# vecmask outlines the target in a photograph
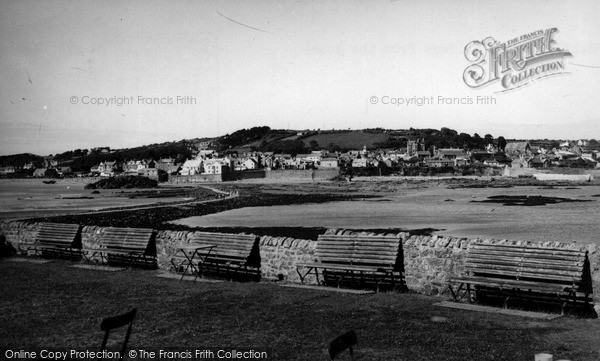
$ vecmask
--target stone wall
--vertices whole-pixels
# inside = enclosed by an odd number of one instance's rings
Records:
[[[226,177],[224,177],[224,180],[229,181],[233,181],[251,179],[261,179],[265,178],[265,170],[263,169],[256,169],[258,170],[253,170],[237,171],[228,173]]]
[[[167,182],[173,184],[199,183],[216,182],[222,182],[224,175],[222,174],[199,174],[195,175],[188,175],[190,176],[182,175],[169,175]]]
[[[176,253],[178,249],[189,244],[193,234],[193,232],[187,231],[158,231],[156,239],[156,246],[158,267],[163,270],[172,271],[170,259]]]
[[[269,280],[281,280],[296,283],[300,283],[300,279],[296,271],[296,265],[301,262],[315,262],[314,253],[316,242],[309,240],[280,237],[263,236],[260,240],[261,268],[262,278]],[[304,279],[306,284],[316,284],[315,278],[312,274]]]
[[[333,178],[339,175],[339,169],[316,169],[314,170],[269,170],[265,172],[265,176],[267,179],[288,180],[325,180]]]
[[[600,169],[578,168],[559,167],[537,168],[520,168],[506,167],[504,170],[503,176],[511,177],[526,176],[532,176],[535,174],[555,174],[578,175],[591,175],[591,182],[596,182],[600,181]]]
[[[19,244],[25,242],[30,242],[34,240],[38,232],[39,227],[37,224],[33,224],[24,222],[0,222],[0,234],[4,234],[6,237],[6,239],[18,252],[19,248]]]
[[[593,287],[596,291],[596,299],[600,293],[600,245],[568,242],[538,242],[509,240],[471,239],[446,236],[418,236],[400,232],[397,237],[401,238],[406,282],[410,290],[429,295],[448,295],[447,283],[450,277],[461,274],[464,270],[464,263],[469,243],[504,244],[541,247],[578,249],[588,251],[591,266]],[[296,269],[298,262],[315,262],[314,253],[317,242],[309,240],[280,237],[263,236],[259,240],[263,280],[280,280],[296,283],[300,281]],[[193,231],[158,231],[156,241],[158,264],[160,269],[170,270],[170,259],[180,246],[189,244]],[[0,231],[16,249],[21,241],[34,240],[40,224],[21,222],[0,222]],[[105,227],[87,226],[82,229],[82,243],[84,248],[95,248],[98,244],[98,240]],[[341,234],[353,234],[348,230],[328,230],[328,233]],[[309,284],[316,284],[315,278],[311,275],[304,280]]]
[[[402,233],[404,256],[405,274],[408,288],[417,292],[432,295],[448,295],[447,283],[450,277],[458,275],[464,272],[464,262],[467,252],[468,245],[472,243],[499,244],[539,247],[575,249],[589,251],[589,258],[591,266],[593,286],[597,295],[600,290],[600,250],[597,244],[585,244],[562,242],[539,242],[508,240],[478,239],[471,239],[441,236],[410,236]]]

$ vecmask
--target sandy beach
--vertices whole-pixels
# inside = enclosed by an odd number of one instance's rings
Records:
[[[86,211],[96,211],[109,208],[138,206],[157,203],[179,201],[183,198],[162,198],[158,200],[150,198],[131,198],[127,195],[136,191],[134,190],[101,190],[97,193],[83,188],[87,182],[78,179],[69,179],[57,180],[55,184],[46,184],[40,179],[5,179],[0,181],[0,220],[11,220],[78,213]]]
[[[517,240],[599,242],[600,226],[598,219],[600,208],[600,198],[593,196],[600,194],[600,186],[572,187],[559,187],[552,189],[541,189],[537,187],[450,189],[442,185],[419,189],[408,189],[400,187],[382,198],[365,200],[286,206],[242,208],[214,214],[177,220],[172,223],[201,227],[295,227],[360,228],[394,228],[411,229],[434,228],[437,234],[475,238],[513,239]],[[562,203],[537,206],[509,206],[496,203],[481,203],[489,197],[500,195],[539,195],[549,197],[561,197],[585,202]]]

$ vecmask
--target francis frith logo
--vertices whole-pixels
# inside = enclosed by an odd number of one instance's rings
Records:
[[[503,43],[498,42],[493,37],[488,37],[482,41],[473,41],[467,44],[464,51],[465,58],[471,63],[464,71],[463,76],[464,81],[469,87],[478,88],[498,82],[502,85],[501,91],[513,90],[540,78],[565,73],[564,57],[573,56],[569,51],[559,48],[554,37],[558,31],[557,27],[544,30],[539,30],[519,36]]]

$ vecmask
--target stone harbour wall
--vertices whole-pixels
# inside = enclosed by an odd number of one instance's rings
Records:
[[[259,242],[261,258],[261,271],[263,279],[272,280],[281,280],[296,283],[300,283],[300,279],[297,270],[297,263],[315,262],[314,252],[316,245],[315,241],[282,237],[262,236]],[[304,279],[305,284],[316,284],[316,280],[313,274]]]
[[[512,240],[476,239],[459,238],[450,236],[422,236],[399,233],[398,237],[402,243],[402,252],[406,283],[410,290],[429,295],[438,295],[447,296],[449,291],[447,287],[449,279],[464,272],[464,264],[468,246],[473,243],[504,244],[539,247],[580,249],[588,252],[591,268],[593,285],[598,299],[600,290],[600,246],[596,244],[588,244],[572,242],[536,242]],[[314,254],[317,242],[310,240],[281,237],[262,236],[259,240],[262,277],[264,281],[278,281],[299,283],[300,279],[296,270],[299,263],[312,262],[316,260]],[[193,231],[157,231],[156,244],[159,269],[172,271],[170,259],[179,247],[190,243]],[[0,233],[5,235],[8,241],[17,249],[20,243],[34,240],[40,224],[21,222],[0,222]],[[84,248],[94,248],[98,246],[99,238],[106,228],[93,226],[85,226],[82,231],[82,243]],[[334,229],[326,231],[330,234],[358,234],[365,235],[374,233],[356,233],[350,230],[341,230]],[[306,284],[317,284],[313,274],[305,279]]]
[[[19,244],[28,242],[32,242],[35,238],[38,232],[39,226],[36,224],[32,224],[24,222],[0,222],[0,234],[5,235],[6,239],[15,249],[15,250],[19,251]]]
[[[469,244],[479,243],[486,244],[502,244],[550,248],[576,249],[587,251],[591,267],[593,286],[597,295],[600,290],[600,250],[597,244],[587,244],[571,242],[534,242],[530,241],[483,239],[479,238],[474,239],[460,238],[448,236],[408,236],[404,233],[402,237],[404,257],[405,275],[408,288],[427,295],[448,295],[448,282],[451,277],[464,273],[466,255]]]

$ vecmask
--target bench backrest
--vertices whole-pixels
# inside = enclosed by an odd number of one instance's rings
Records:
[[[591,277],[589,261],[585,250],[531,247],[506,245],[470,244],[465,264],[466,271],[473,276],[491,277],[527,281],[560,284],[571,286],[575,283],[583,291],[591,288]]]
[[[194,232],[190,240],[190,245],[203,245],[208,244],[216,246],[210,252],[210,256],[223,257],[243,261],[250,265],[260,265],[260,256],[258,248],[258,236],[250,234],[234,234],[224,233],[202,232]],[[209,251],[201,250],[199,254],[205,254]]]
[[[330,235],[319,235],[317,245],[315,251],[315,256],[321,263],[370,267],[375,269],[380,268],[392,269],[396,271],[400,271],[402,262],[397,262],[400,252],[401,241],[398,237],[394,236]]]
[[[43,246],[56,247],[64,247],[81,248],[81,227],[76,224],[54,223],[42,223],[36,237],[36,242]]]
[[[104,231],[100,238],[100,244],[110,250],[125,252],[142,252],[147,255],[156,255],[155,237],[156,235],[153,229],[141,228],[125,228],[107,227]]]

